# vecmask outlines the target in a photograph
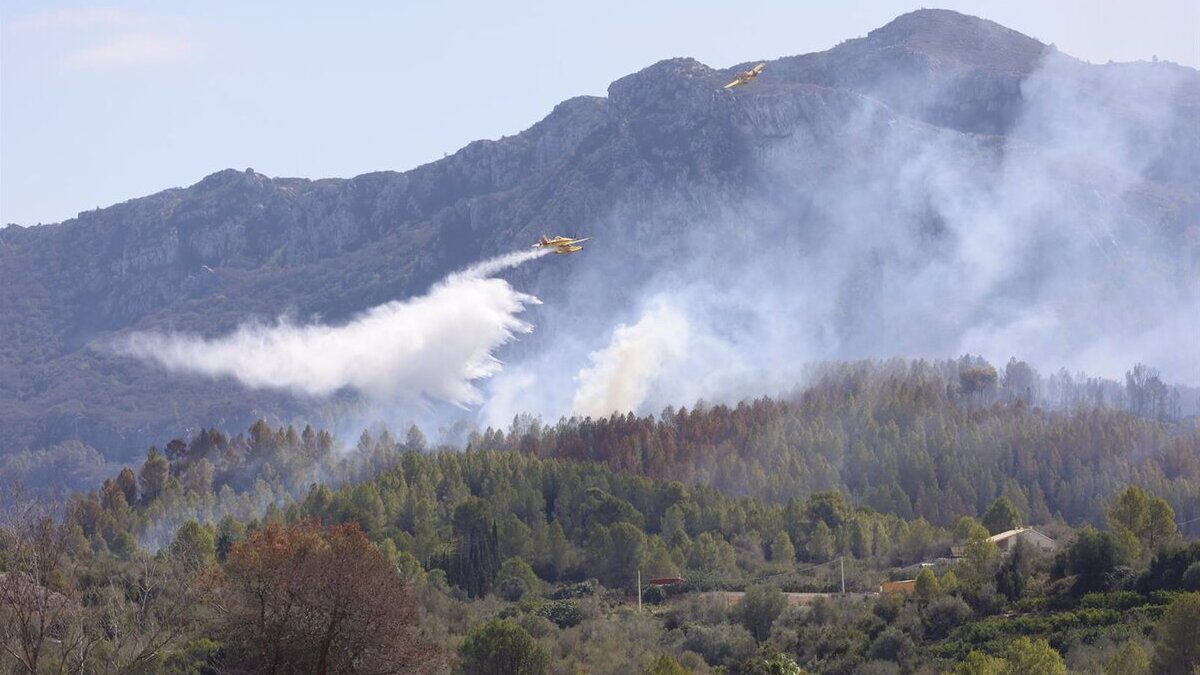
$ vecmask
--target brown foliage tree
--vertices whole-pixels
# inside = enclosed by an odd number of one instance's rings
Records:
[[[76,586],[76,575],[70,553],[75,541],[75,533],[66,525],[57,523],[42,507],[19,496],[5,504],[4,516],[0,525],[0,554],[5,560],[4,570],[0,575],[0,668],[7,667],[14,672],[41,673],[62,673],[79,671],[99,637],[87,624]]]
[[[324,528],[313,521],[287,526],[274,522],[232,547],[222,587],[225,641],[232,648],[244,672],[379,673],[408,673],[435,669],[444,663],[444,656],[420,628],[418,603],[397,571],[370,542],[356,523]]]

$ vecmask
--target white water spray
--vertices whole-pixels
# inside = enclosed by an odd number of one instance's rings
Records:
[[[446,277],[422,296],[390,302],[365,311],[343,325],[297,324],[283,317],[273,323],[249,322],[228,335],[211,339],[185,334],[135,333],[114,344],[116,352],[155,363],[173,372],[198,374],[209,377],[232,377],[248,387],[279,389],[312,396],[326,396],[342,389],[353,389],[376,401],[427,398],[464,406],[481,401],[474,382],[494,375],[503,366],[493,352],[518,334],[531,332],[532,326],[518,317],[527,305],[539,303],[537,297],[516,291],[504,280],[490,276],[547,254],[540,249],[498,256]]]

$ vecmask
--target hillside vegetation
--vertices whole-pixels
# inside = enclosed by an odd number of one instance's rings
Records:
[[[673,412],[656,421],[622,418],[478,435],[479,445],[515,443],[510,449],[433,450],[415,427],[402,439],[364,433],[355,449],[341,450],[327,432],[272,427],[261,422],[235,437],[213,429],[151,449],[140,466],[122,469],[95,490],[72,498],[59,518],[26,499],[11,499],[0,543],[0,662],[32,672],[219,672],[260,670],[354,672],[366,669],[485,673],[499,653],[528,672],[797,672],[1008,672],[1029,660],[1084,672],[1139,666],[1110,672],[1163,672],[1197,660],[1190,644],[1200,590],[1200,543],[1187,541],[1171,488],[1193,485],[1194,475],[1157,468],[1175,442],[1196,442],[1177,424],[1092,407],[1052,414],[996,392],[965,396],[931,384],[935,367],[861,365],[830,370],[819,385],[796,399]],[[734,450],[788,428],[828,424],[839,410],[863,425],[839,423],[844,434],[884,420],[894,429],[926,427],[935,415],[951,439],[976,437],[973,482],[982,495],[950,513],[950,491],[936,495],[940,524],[898,506],[925,503],[898,479],[884,509],[872,507],[871,476],[886,476],[905,445],[875,442],[876,453],[828,456],[828,484],[807,483],[763,498],[747,493],[774,485],[760,454]],[[1094,496],[1076,513],[1067,499],[1037,513],[1018,486],[1048,483],[1067,495],[1076,478],[1062,467],[1093,474]],[[675,446],[675,464],[633,465],[619,450],[640,430]],[[1040,527],[1063,547],[1055,554],[1020,545],[1001,554],[988,535],[1028,524]],[[981,452],[992,444],[1035,448],[1030,474],[1010,474],[1005,457]],[[1111,436],[1090,464],[1044,461],[1051,454],[1063,457]],[[916,578],[913,596],[877,595],[881,582]],[[684,582],[642,589],[643,612],[636,611],[640,578],[681,577]],[[1156,475],[1167,495],[1121,483]],[[938,459],[958,442],[910,449]],[[727,475],[702,473],[710,455]],[[951,545],[962,546],[962,558],[950,559]]]

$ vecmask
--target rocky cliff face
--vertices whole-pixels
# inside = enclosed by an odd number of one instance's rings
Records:
[[[450,157],[406,172],[381,172],[345,179],[268,178],[251,170],[218,172],[197,183],[91,212],[57,225],[0,230],[0,448],[11,452],[79,438],[113,457],[129,456],[165,434],[209,424],[241,428],[260,415],[283,419],[306,414],[313,403],[282,394],[246,391],[231,383],[173,377],[93,348],[104,339],[131,329],[170,328],[214,334],[247,319],[288,313],[336,320],[384,301],[418,292],[448,271],[487,254],[523,245],[542,233],[585,233],[614,242],[606,256],[624,256],[622,279],[611,282],[632,287],[663,266],[674,244],[663,236],[679,234],[727,207],[730,194],[772,202],[774,210],[811,215],[807,222],[837,225],[802,189],[782,193],[781,184],[804,185],[815,176],[869,168],[874,149],[893,144],[949,143],[959,155],[987,157],[1039,147],[1039,131],[1020,126],[1031,77],[1052,62],[1068,86],[1087,91],[1118,71],[1128,96],[1105,104],[1136,120],[1139,99],[1171,100],[1170,151],[1145,159],[1158,183],[1138,192],[1162,237],[1182,243],[1195,234],[1200,154],[1200,73],[1166,64],[1087,65],[1002,26],[954,12],[918,11],[828,51],[772,61],[752,87],[720,90],[737,67],[718,71],[688,58],[665,61],[612,83],[606,98],[582,97],[562,102],[545,119],[513,138],[472,143]],[[516,279],[550,299],[567,292],[570,267],[548,265],[520,270]],[[802,153],[808,163],[781,181],[773,162]],[[803,241],[819,239],[819,231],[796,231]],[[594,303],[603,308],[618,302],[607,295]],[[937,214],[925,224],[937,230]]]

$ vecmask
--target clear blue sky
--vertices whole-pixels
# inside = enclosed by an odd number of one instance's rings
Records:
[[[306,2],[112,2],[67,4],[44,0],[0,0],[0,223],[57,222],[85,210],[193,182],[221,168],[252,168],[272,176],[331,177],[385,169],[404,170],[441,157],[472,140],[516,133],[543,117],[558,101],[580,94],[602,95],[611,81],[668,56],[691,56],[715,67],[827,49],[844,39],[858,37],[921,4],[896,0],[844,3],[683,1],[629,2]],[[1099,0],[944,1],[940,6],[992,19],[1092,62],[1160,58],[1200,67],[1200,0],[1103,1]]]

